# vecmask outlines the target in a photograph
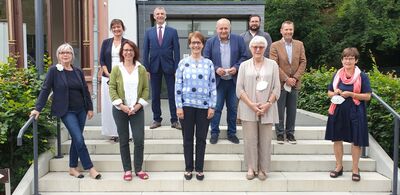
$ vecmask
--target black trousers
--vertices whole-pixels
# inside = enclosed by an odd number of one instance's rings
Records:
[[[131,127],[134,144],[134,163],[135,173],[139,172],[142,170],[144,146],[144,110],[140,109],[136,114],[129,116],[121,110],[116,109],[113,105],[113,115],[117,128],[119,138],[119,142],[121,157],[122,162],[124,171],[132,171],[131,161],[131,157],[129,145],[129,124]]]
[[[195,166],[195,170],[198,172],[203,172],[204,163],[204,159],[206,144],[206,139],[209,125],[210,121],[207,117],[208,109],[202,109],[190,107],[183,107],[184,115],[184,119],[180,119],[182,126],[183,141],[185,164],[185,171],[189,172],[193,171],[194,167],[193,163],[194,133],[196,132],[195,137],[196,135],[196,146],[195,151],[196,155]]]

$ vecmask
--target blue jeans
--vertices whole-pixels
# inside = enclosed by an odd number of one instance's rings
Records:
[[[225,80],[221,79],[217,87],[217,100],[214,117],[212,119],[210,125],[211,123],[211,132],[212,136],[214,134],[219,135],[220,132],[219,125],[221,117],[222,110],[224,106],[224,101],[226,101],[227,112],[227,116],[228,132],[227,131],[228,136],[235,136],[236,134],[236,128],[237,108],[236,85],[232,79],[230,80]]]
[[[84,141],[83,132],[87,113],[84,109],[80,111],[68,111],[65,115],[61,117],[61,119],[68,130],[71,137],[70,156],[69,163],[69,167],[74,168],[78,166],[78,157],[80,158],[83,168],[87,170],[93,167],[93,165],[88,152],[86,145]]]

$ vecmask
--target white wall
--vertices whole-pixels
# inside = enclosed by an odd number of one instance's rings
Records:
[[[8,38],[8,27],[6,22],[0,22],[0,62],[6,62],[9,55]]]
[[[108,0],[108,4],[105,6],[108,6],[108,27],[111,22],[111,20],[117,18],[122,20],[123,21],[126,28],[124,35],[124,39],[125,38],[129,39],[137,43],[137,19],[136,17],[137,15],[136,0]],[[113,32],[109,31],[109,37],[112,37],[112,33]]]
[[[6,22],[0,22],[0,62],[7,62],[7,58],[9,55],[8,36],[8,23]],[[24,66],[26,69],[27,65],[27,44],[26,29],[26,25],[24,22],[23,27],[23,40],[24,58]]]

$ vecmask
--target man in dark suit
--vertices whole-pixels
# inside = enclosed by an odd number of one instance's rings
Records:
[[[207,40],[204,50],[204,57],[209,59],[213,62],[216,74],[217,94],[217,102],[214,116],[211,121],[211,134],[210,143],[213,144],[217,143],[220,131],[219,126],[222,111],[225,100],[227,105],[228,140],[238,145],[239,141],[236,135],[237,100],[236,95],[236,84],[237,74],[241,62],[247,59],[247,53],[245,43],[241,36],[230,33],[230,21],[225,18],[221,18],[217,23],[216,27],[217,35]]]
[[[307,61],[306,60],[305,49],[302,41],[293,39],[294,29],[294,23],[291,21],[286,21],[282,23],[280,31],[282,35],[282,39],[275,42],[271,45],[270,54],[270,59],[275,60],[279,66],[280,71],[281,93],[278,102],[279,123],[275,126],[277,137],[277,144],[284,144],[284,135],[286,132],[286,138],[290,144],[296,144],[297,142],[294,135],[295,129],[294,131],[296,115],[298,92],[300,89],[302,76],[305,70]]]
[[[153,16],[156,22],[155,26],[147,30],[144,37],[143,52],[143,63],[147,70],[150,74],[151,86],[152,100],[153,122],[149,129],[153,129],[161,126],[162,117],[161,119],[160,97],[162,76],[164,75],[167,86],[169,106],[171,118],[171,127],[181,129],[181,125],[179,124],[176,112],[175,100],[174,96],[175,74],[180,58],[179,38],[176,29],[166,26],[166,10],[162,7],[157,7],[154,11]]]

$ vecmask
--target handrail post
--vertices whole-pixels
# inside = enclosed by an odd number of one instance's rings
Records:
[[[33,135],[34,159],[34,193],[35,195],[39,195],[39,191],[38,182],[39,181],[38,174],[38,137],[37,132],[38,127],[37,120],[34,120],[33,123]]]
[[[397,195],[397,191],[398,173],[398,155],[399,137],[399,118],[398,120],[395,116],[394,121],[395,119],[394,132],[394,141],[393,158],[394,162],[393,167],[393,178],[392,189],[392,193],[393,195]]]
[[[63,156],[61,150],[61,134],[60,119],[58,116],[56,120],[57,122],[57,155],[53,158],[63,158]]]
[[[364,147],[366,146],[362,147],[361,148],[361,158],[368,158],[368,147]]]

